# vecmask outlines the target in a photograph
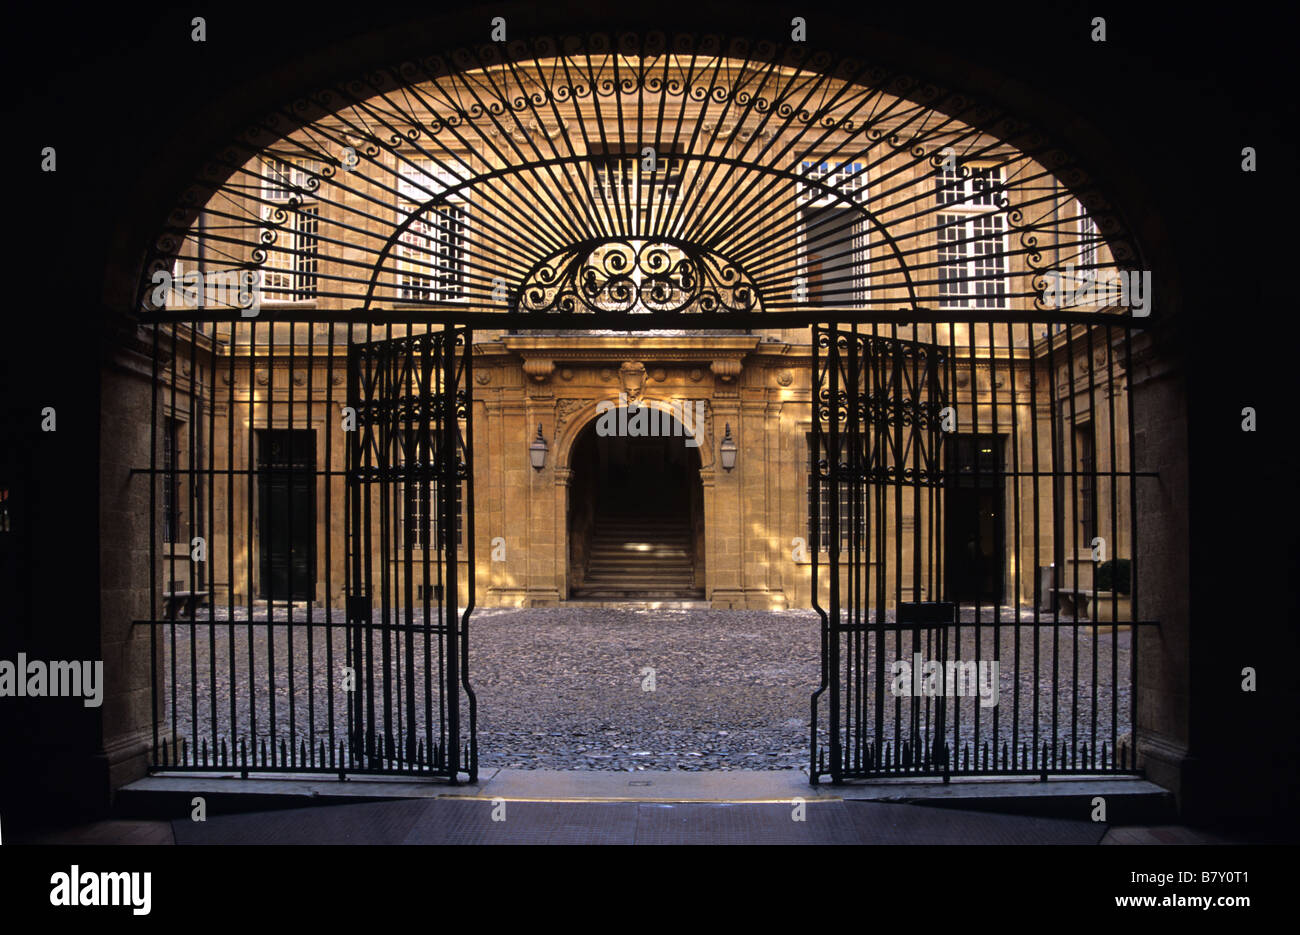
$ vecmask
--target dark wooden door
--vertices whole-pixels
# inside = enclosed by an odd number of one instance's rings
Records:
[[[312,600],[315,592],[315,433],[311,430],[269,429],[258,432],[258,524],[260,563],[259,597],[269,600]]]
[[[959,435],[946,447],[945,496],[945,562],[949,600],[999,604],[1004,597],[1005,545],[1003,438],[997,435]]]

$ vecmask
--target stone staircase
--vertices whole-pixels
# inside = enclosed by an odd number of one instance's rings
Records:
[[[574,591],[574,598],[584,600],[696,600],[704,598],[704,591],[694,580],[694,557],[690,527],[686,519],[671,515],[648,513],[602,513],[595,515],[584,581]]]

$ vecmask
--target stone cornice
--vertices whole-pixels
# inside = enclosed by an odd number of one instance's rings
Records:
[[[557,363],[601,361],[693,362],[710,363],[719,359],[741,359],[759,346],[761,338],[756,335],[720,335],[696,337],[684,336],[647,336],[631,334],[627,335],[606,335],[506,336],[500,340],[508,351],[525,358],[547,358]]]

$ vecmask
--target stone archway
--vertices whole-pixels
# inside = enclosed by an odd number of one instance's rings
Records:
[[[568,549],[568,598],[584,600],[617,599],[675,600],[704,598],[705,545],[704,501],[699,441],[671,411],[677,407],[631,406],[609,408],[586,424],[571,443],[569,457],[570,480],[565,524]],[[704,407],[698,403],[692,422],[699,423]]]
[[[798,286],[803,285],[795,279],[789,282],[792,283],[792,295],[796,295],[798,294],[796,290]],[[556,471],[556,481],[560,482],[560,473]]]

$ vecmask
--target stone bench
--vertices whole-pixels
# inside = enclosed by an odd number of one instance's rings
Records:
[[[1095,593],[1091,590],[1060,588],[1053,588],[1051,592],[1054,596],[1056,606],[1063,615],[1079,618],[1081,609],[1085,617],[1090,617],[1089,607]]]
[[[1127,595],[1117,595],[1113,592],[1078,589],[1052,589],[1056,604],[1060,609],[1061,616],[1076,619],[1087,619],[1096,621],[1115,622],[1116,617],[1122,621],[1131,618],[1131,598]]]
[[[164,593],[165,602],[164,617],[170,619],[180,616],[193,617],[197,607],[206,605],[206,600],[209,594],[207,590],[194,591],[184,590],[174,590]]]

